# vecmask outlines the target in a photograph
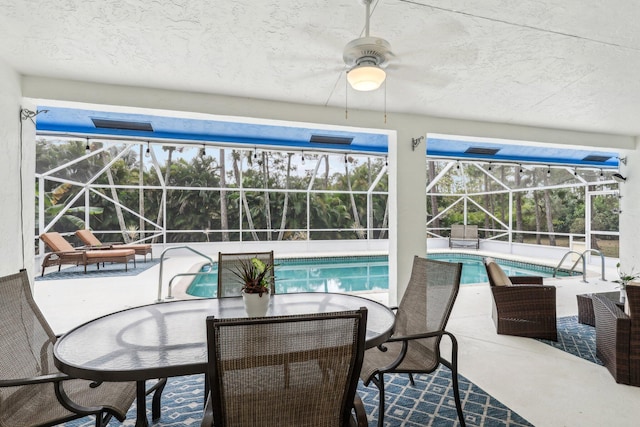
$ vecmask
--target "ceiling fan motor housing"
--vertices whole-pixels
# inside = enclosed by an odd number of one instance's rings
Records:
[[[389,61],[389,56],[391,56],[391,46],[386,40],[376,37],[363,37],[350,41],[345,47],[343,54],[343,59],[347,66],[352,67],[365,64],[374,65],[380,67],[386,66]]]

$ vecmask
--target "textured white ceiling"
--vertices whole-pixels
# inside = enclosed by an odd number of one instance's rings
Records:
[[[640,2],[619,0],[427,0],[373,0],[370,35],[387,38],[396,56],[389,67],[386,94],[388,111],[633,135],[640,135],[640,24]],[[362,35],[365,9],[358,0],[0,0],[0,58],[22,74],[128,85],[163,88],[343,107],[345,102],[345,77],[341,51],[347,42]],[[384,90],[368,93],[349,91],[349,108],[384,109]]]

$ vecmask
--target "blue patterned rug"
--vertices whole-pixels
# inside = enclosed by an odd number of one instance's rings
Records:
[[[46,268],[44,276],[36,276],[35,281],[56,280],[62,280],[86,278],[99,278],[121,276],[133,276],[137,275],[151,267],[159,263],[159,259],[152,260],[148,258],[146,262],[141,258],[137,259],[135,269],[132,262],[128,264],[126,272],[124,263],[107,263],[98,270],[95,264],[87,266],[87,271],[85,275],[84,270],[84,266],[73,266],[65,268],[65,266],[59,273],[56,266]]]
[[[407,375],[386,375],[387,406],[385,416],[385,426],[393,427],[458,426],[450,373],[447,368],[441,368],[432,374],[414,376],[416,386],[411,386]],[[152,425],[158,427],[199,426],[202,416],[204,381],[204,375],[188,376],[169,378],[162,399],[162,415],[159,421]],[[460,375],[459,380],[464,414],[468,426],[500,427],[509,426],[517,427],[533,426],[524,419],[465,378]],[[360,382],[358,391],[364,403],[370,426],[375,426],[377,422],[378,403],[378,392],[376,386],[365,387]],[[112,420],[109,426],[135,426],[135,402],[124,423],[120,424],[117,420]],[[67,427],[92,427],[94,422],[91,416],[63,424]],[[151,408],[150,397],[146,407]],[[150,408],[147,416],[151,419]]]
[[[417,385],[411,386],[407,375],[386,375],[387,406],[385,417],[387,427],[458,426],[449,369],[441,367],[434,374],[413,376]],[[162,399],[162,418],[152,426],[160,427],[199,426],[202,415],[204,380],[203,374],[169,378]],[[532,426],[527,421],[461,375],[459,381],[465,419],[468,426],[502,427],[509,426]],[[602,364],[595,356],[595,328],[578,323],[577,316],[558,318],[558,342],[543,340],[539,341],[597,364]],[[376,426],[378,411],[378,392],[375,386],[366,387],[360,382],[358,391],[364,403],[371,427]],[[108,426],[135,426],[135,402],[123,424],[113,420]],[[92,427],[94,423],[91,416],[63,424],[67,427]],[[146,407],[151,408],[150,396]],[[149,420],[151,415],[148,408]]]
[[[600,365],[604,365],[596,356],[595,328],[591,326],[582,324],[578,322],[578,316],[570,316],[557,319],[558,342],[547,340],[539,339],[539,341],[581,358]]]

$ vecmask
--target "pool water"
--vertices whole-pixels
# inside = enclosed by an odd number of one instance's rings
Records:
[[[388,290],[388,256],[355,256],[353,257],[294,258],[276,259],[274,272],[276,280],[276,293],[313,292],[346,292]],[[195,278],[186,292],[192,296],[213,297],[217,292],[217,263],[212,266],[205,265],[202,270],[210,273]]]
[[[275,275],[276,279],[276,293],[384,291],[388,290],[388,256],[354,256],[350,257],[297,258],[276,259]],[[450,262],[463,262],[461,284],[484,283],[488,281],[481,256],[464,254],[429,254],[427,258]],[[212,266],[207,265],[201,270],[203,274],[195,278],[187,290],[188,294],[201,297],[214,297],[217,292],[217,263]],[[508,260],[496,259],[507,275],[534,275],[552,278],[553,268]],[[560,271],[557,276],[567,276],[569,273]]]

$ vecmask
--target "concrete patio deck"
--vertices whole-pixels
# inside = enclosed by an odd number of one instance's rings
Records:
[[[497,335],[491,317],[491,295],[488,284],[462,285],[447,328],[458,338],[460,351],[459,359],[460,373],[536,426],[636,426],[640,417],[640,388],[616,384],[613,378],[605,368],[556,349],[533,339]],[[159,265],[156,265],[136,276],[99,279],[78,279],[62,281],[35,281],[35,294],[37,301],[56,333],[62,333],[83,322],[111,312],[135,306],[154,303],[157,297]],[[545,283],[557,286],[557,315],[561,317],[577,314],[576,294],[614,290],[618,284],[609,281],[617,277],[615,270],[607,271],[608,281],[599,280],[599,271],[590,272],[587,284],[583,283],[581,277],[546,279]],[[173,257],[165,262],[164,271],[165,282],[174,275],[185,271],[198,260],[191,257]],[[387,294],[369,295],[374,299],[385,302]]]

